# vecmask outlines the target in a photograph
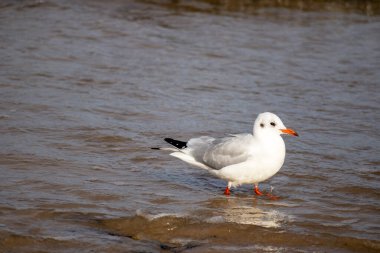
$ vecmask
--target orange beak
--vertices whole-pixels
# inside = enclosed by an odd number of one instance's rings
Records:
[[[292,135],[295,136],[299,136],[298,133],[293,130],[289,128],[285,129],[280,129],[280,131],[286,134]]]

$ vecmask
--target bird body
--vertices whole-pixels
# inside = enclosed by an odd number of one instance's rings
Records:
[[[278,116],[272,113],[267,112],[259,115],[254,123],[253,134],[242,134],[232,135],[219,139],[211,137],[205,136],[193,138],[186,142],[177,141],[170,138],[164,138],[168,143],[172,144],[175,148],[164,148],[167,150],[173,151],[170,155],[178,158],[194,166],[207,170],[212,174],[229,182],[224,194],[230,195],[230,187],[251,183],[255,185],[255,192],[259,195],[263,194],[258,189],[258,183],[267,180],[278,172],[284,163],[285,157],[285,144],[280,134],[290,134],[298,137],[298,134],[291,129],[286,128]]]

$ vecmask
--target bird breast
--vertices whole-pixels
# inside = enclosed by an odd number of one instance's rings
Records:
[[[278,172],[282,166],[284,162],[285,158],[285,143],[279,135],[278,138],[273,138],[265,139],[265,141],[257,141],[260,143],[255,143],[255,145],[252,145],[253,149],[251,150],[253,166],[252,170],[255,170],[255,174],[257,173],[261,175],[263,181],[264,180],[272,176]]]

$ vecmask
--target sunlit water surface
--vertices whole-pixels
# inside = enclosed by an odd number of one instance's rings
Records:
[[[50,1],[6,1],[0,4],[0,173],[0,252],[317,252],[380,252],[379,121],[380,81],[380,17],[372,14],[373,5],[364,12],[332,10],[305,10],[265,6],[246,6],[211,5],[206,1],[191,1],[190,5],[160,1]],[[248,184],[234,190],[229,198],[222,194],[226,183],[150,147],[164,146],[163,137],[171,137],[186,140],[192,136],[209,135],[217,137],[232,133],[251,132],[254,118],[262,111],[272,111],[279,115],[287,126],[299,131],[300,138],[285,137],[287,152],[285,164],[279,173],[261,185],[262,189],[281,196],[277,201],[256,197]]]

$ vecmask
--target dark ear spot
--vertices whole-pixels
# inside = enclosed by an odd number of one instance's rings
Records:
[[[264,125],[263,123],[262,123],[260,123],[260,127],[262,127],[263,129]]]

